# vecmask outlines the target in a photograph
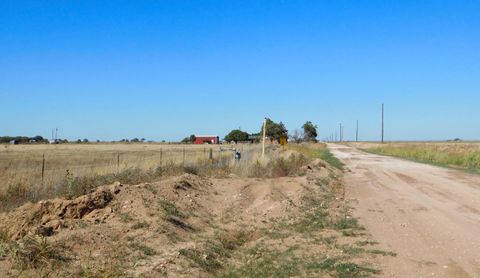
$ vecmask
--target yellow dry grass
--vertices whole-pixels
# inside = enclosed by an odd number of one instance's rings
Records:
[[[214,158],[233,156],[233,152],[227,149],[236,148],[246,152],[259,150],[259,145],[237,145],[233,146],[217,145],[190,145],[168,144],[72,144],[50,145],[0,145],[0,192],[6,188],[20,184],[32,186],[48,186],[63,181],[67,174],[75,177],[96,176],[121,172],[126,169],[135,168],[145,170],[153,169],[168,164],[183,164],[187,166],[194,164],[201,160],[208,159],[211,151]],[[44,157],[43,180],[42,177],[42,168]]]
[[[389,155],[410,159],[422,162],[445,166],[458,167],[477,171],[480,170],[480,143],[476,142],[397,142],[393,143],[382,144],[374,143],[350,143],[351,145],[368,151],[380,154]]]

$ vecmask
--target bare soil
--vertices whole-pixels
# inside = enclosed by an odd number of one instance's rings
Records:
[[[386,277],[480,277],[480,176],[454,170],[422,164],[390,157],[368,154],[351,147],[331,144],[328,148],[346,164],[347,172],[345,176],[346,188],[346,198],[352,200],[355,216],[359,217],[360,221],[372,234],[381,247],[392,250],[398,254],[396,258],[380,256],[379,261]]]
[[[345,200],[342,173],[316,158],[296,176],[271,179],[241,178],[232,175],[228,178],[216,179],[204,178],[190,174],[166,179],[158,182],[130,185],[117,183],[97,188],[90,193],[72,200],[62,199],[47,200],[34,204],[28,204],[7,213],[0,214],[0,277],[43,277],[47,276],[96,277],[270,277],[318,276],[331,277],[363,277],[382,273],[377,264],[379,257],[394,257],[395,253],[375,248],[376,242],[350,215],[348,204]]]

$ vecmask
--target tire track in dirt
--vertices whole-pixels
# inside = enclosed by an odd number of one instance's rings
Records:
[[[480,176],[449,169],[431,166],[394,158],[368,154],[347,146],[329,145],[331,151],[344,162],[349,170],[345,177],[347,185],[347,198],[354,199],[355,214],[380,243],[398,253],[397,258],[380,258],[381,262],[384,266],[384,275],[388,277],[480,277],[480,202]]]

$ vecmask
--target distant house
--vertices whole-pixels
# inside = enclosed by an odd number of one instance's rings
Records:
[[[11,140],[10,143],[11,145],[15,145],[19,143],[17,140]]]
[[[251,143],[258,143],[262,140],[262,136],[257,134],[252,134],[248,136],[248,141]]]
[[[213,135],[195,135],[195,139],[194,144],[218,144],[220,143],[219,136]]]

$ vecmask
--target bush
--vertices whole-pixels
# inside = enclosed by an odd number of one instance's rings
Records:
[[[69,258],[65,256],[63,250],[59,246],[51,244],[47,241],[47,238],[38,236],[27,236],[18,244],[13,248],[13,255],[16,265],[21,269],[38,269],[46,267],[53,267],[61,263],[68,262]]]

